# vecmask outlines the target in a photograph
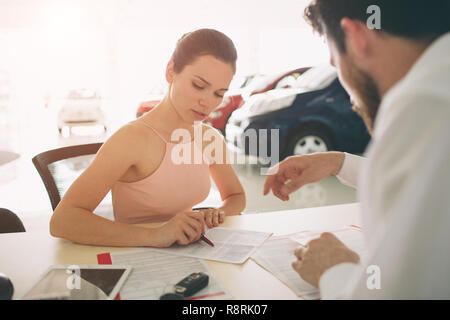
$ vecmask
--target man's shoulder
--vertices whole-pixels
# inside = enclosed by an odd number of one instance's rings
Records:
[[[450,114],[450,76],[450,59],[447,59],[444,64],[439,68],[434,66],[428,70],[421,70],[415,73],[413,77],[407,77],[393,88],[384,98],[380,107],[377,121],[380,127],[385,127],[393,123],[400,124],[408,120],[415,121],[419,121],[423,123],[440,119],[443,117],[449,118]]]
[[[431,101],[435,104],[450,107],[450,78],[450,55],[448,55],[450,48],[450,33],[448,33],[433,42],[411,68],[404,78],[401,80],[388,92],[383,100],[382,107],[386,104],[390,105],[394,108],[404,105],[403,101],[407,101],[409,106],[414,106],[427,100]]]

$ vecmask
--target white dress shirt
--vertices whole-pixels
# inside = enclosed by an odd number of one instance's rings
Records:
[[[357,265],[349,263],[341,264],[327,270],[320,279],[319,287],[323,299],[450,299],[450,32],[438,39],[425,51],[405,77],[390,90],[383,99],[375,124],[374,133],[365,158],[347,154],[338,178],[343,182],[358,188],[364,232],[369,253],[367,260]],[[375,284],[374,279],[379,279],[379,290]]]

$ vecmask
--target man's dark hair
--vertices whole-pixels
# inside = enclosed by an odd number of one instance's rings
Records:
[[[326,34],[334,41],[342,52],[346,52],[345,39],[345,35],[340,25],[341,20],[346,17],[366,23],[372,13],[367,13],[367,9],[374,4],[380,8],[381,16],[381,31],[392,35],[411,39],[424,40],[431,40],[450,31],[450,0],[313,0],[311,4],[306,7],[304,14],[306,21],[318,32],[322,35]]]

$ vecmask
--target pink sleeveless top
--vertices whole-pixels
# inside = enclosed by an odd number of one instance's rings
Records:
[[[207,198],[211,187],[209,166],[213,160],[201,161],[201,164],[195,164],[194,159],[194,152],[201,152],[201,147],[199,148],[194,141],[189,142],[182,146],[191,150],[192,164],[178,164],[172,161],[172,150],[179,144],[168,142],[154,129],[147,124],[140,122],[154,131],[165,143],[166,148],[163,159],[156,171],[142,180],[130,183],[118,181],[112,186],[112,198],[115,221],[132,224],[137,223],[141,223],[165,221],[171,218],[179,212],[191,210],[193,206],[201,202]]]

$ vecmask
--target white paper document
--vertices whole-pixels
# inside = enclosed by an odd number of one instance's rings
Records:
[[[320,298],[319,290],[303,280],[295,270],[291,266],[292,262],[296,260],[294,252],[300,245],[305,245],[311,240],[320,236],[323,231],[305,231],[282,236],[272,237],[267,241],[250,257],[257,263],[271,273],[286,285],[298,295],[306,299],[316,299]],[[334,234],[351,249],[358,253],[363,261],[366,254],[363,235],[360,229],[351,227],[330,231]]]
[[[365,260],[367,256],[367,251],[365,243],[365,239],[361,229],[355,226],[349,226],[347,227],[330,231],[326,231],[332,233],[340,240],[350,249],[356,252],[360,257],[361,261]],[[326,232],[325,231],[308,231],[291,234],[290,238],[304,245],[312,239],[320,237],[321,233]]]
[[[110,254],[113,265],[119,265],[124,264],[133,266],[132,271],[127,280],[120,291],[121,299],[128,300],[157,300],[162,295],[166,293],[172,293],[174,285],[185,277],[194,272],[202,272],[209,275],[209,285],[188,299],[192,300],[203,299],[227,299],[232,297],[229,293],[219,282],[213,273],[203,261],[193,258],[176,256],[145,249],[137,249],[132,251],[120,252],[113,252]]]
[[[279,236],[277,237],[273,237],[266,241],[251,257],[256,263],[270,272],[293,291],[296,295],[301,296],[306,299],[316,299],[320,297],[318,289],[303,280],[296,271],[292,268],[291,263],[296,259],[293,251],[299,247],[299,243],[291,239],[287,236]]]
[[[258,247],[273,234],[271,233],[259,232],[217,227],[207,230],[205,236],[214,243],[214,248],[201,240],[186,246],[177,245],[167,248],[149,248],[146,250],[152,250],[181,256],[192,257],[229,263],[239,264],[245,262]]]

